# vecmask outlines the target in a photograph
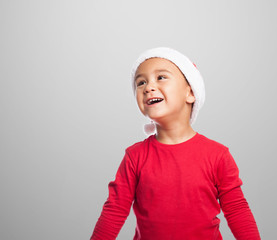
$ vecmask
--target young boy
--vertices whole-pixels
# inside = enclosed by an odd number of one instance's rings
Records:
[[[151,135],[147,138],[126,148],[123,159],[116,174],[115,180],[109,183],[109,196],[103,207],[102,211],[90,240],[102,239],[106,240],[115,239],[129,214],[132,203],[137,220],[137,224],[133,240],[218,240],[222,239],[219,229],[220,221],[217,217],[221,208],[235,238],[241,240],[249,239],[254,240],[260,239],[260,237],[255,220],[241,189],[242,184],[237,166],[227,147],[194,131],[192,126],[205,99],[205,92],[204,83],[200,73],[192,62],[186,57],[175,50],[168,48],[155,48],[142,53],[134,64],[132,71],[132,84],[138,106],[142,114],[150,118],[153,123],[145,128],[148,133],[156,129],[156,133]]]

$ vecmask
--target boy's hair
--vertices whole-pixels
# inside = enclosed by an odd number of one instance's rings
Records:
[[[193,92],[195,97],[195,101],[192,105],[192,110],[190,120],[191,126],[195,121],[198,115],[199,111],[203,105],[205,100],[205,87],[203,79],[195,64],[189,60],[186,56],[175,50],[170,48],[162,47],[156,48],[150,49],[142,53],[135,62],[132,67],[131,74],[131,81],[134,94],[136,89],[135,82],[134,80],[137,69],[141,63],[150,58],[162,58],[166,59],[170,61],[178,67],[181,72],[185,77],[186,80],[190,86]]]

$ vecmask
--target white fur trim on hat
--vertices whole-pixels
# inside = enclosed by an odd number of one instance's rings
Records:
[[[150,58],[154,58],[155,57],[167,59],[175,64],[185,76],[191,87],[195,97],[195,101],[193,105],[190,121],[191,126],[194,123],[198,115],[200,109],[203,105],[205,100],[205,87],[203,79],[200,73],[196,67],[186,56],[175,50],[170,48],[164,47],[160,47],[156,48],[150,49],[141,54],[138,58],[133,65],[131,72],[131,76],[132,86],[134,94],[136,88],[134,79],[137,69],[141,63]]]

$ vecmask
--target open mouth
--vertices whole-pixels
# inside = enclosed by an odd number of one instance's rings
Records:
[[[153,105],[158,103],[164,100],[161,98],[151,98],[153,99],[149,99],[147,102],[147,105]]]

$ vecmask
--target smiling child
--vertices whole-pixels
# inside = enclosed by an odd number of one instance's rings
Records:
[[[114,181],[109,182],[109,195],[94,229],[91,240],[101,239],[105,240],[116,239],[130,211],[132,203],[137,222],[133,240],[221,240],[222,236],[219,230],[220,220],[217,216],[222,210],[230,228],[235,238],[241,240],[249,239],[258,240],[260,237],[255,220],[241,189],[242,182],[239,176],[239,171],[234,159],[231,154],[228,147],[195,131],[192,127],[205,100],[205,89],[202,77],[195,65],[184,55],[175,50],[163,47],[148,50],[141,54],[133,66],[131,75],[132,85],[137,104],[142,114],[151,119],[152,123],[146,126],[147,138],[130,146],[125,149],[125,154],[118,169]]]

